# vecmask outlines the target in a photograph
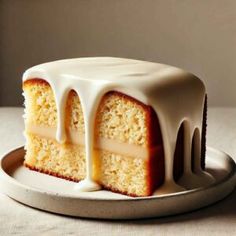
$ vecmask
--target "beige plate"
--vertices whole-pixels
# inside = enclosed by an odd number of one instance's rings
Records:
[[[216,182],[208,187],[160,196],[156,196],[135,198],[125,196],[107,191],[102,191],[86,193],[79,193],[73,190],[74,183],[54,177],[29,170],[22,165],[24,154],[22,147],[8,153],[1,159],[0,168],[0,178],[1,190],[14,199],[27,205],[43,210],[61,214],[82,217],[113,219],[131,219],[163,216],[177,214],[197,209],[211,204],[220,200],[232,192],[236,184],[236,166],[233,160],[229,156],[224,153],[211,148],[207,148],[206,166],[208,171],[216,178]]]

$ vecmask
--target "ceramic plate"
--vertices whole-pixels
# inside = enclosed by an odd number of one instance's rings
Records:
[[[10,197],[29,206],[43,210],[60,214],[81,217],[112,219],[131,219],[153,217],[157,217],[182,213],[190,211],[209,205],[222,199],[234,190],[236,183],[236,166],[231,157],[224,153],[212,148],[207,148],[206,161],[206,165],[207,171],[211,173],[215,178],[216,182],[210,186],[176,193],[159,196],[142,197],[134,198],[102,190],[102,191],[84,193],[80,193],[73,190],[74,183],[61,179],[29,170],[23,166],[24,149],[22,147],[14,150],[2,157],[0,165],[0,180],[1,190]]]

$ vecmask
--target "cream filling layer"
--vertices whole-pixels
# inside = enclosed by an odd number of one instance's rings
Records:
[[[151,148],[144,147],[137,145],[129,143],[125,143],[110,139],[101,137],[97,138],[95,142],[94,148],[97,149],[104,150],[131,157],[140,158],[144,160],[148,159],[149,155],[152,155],[156,153],[160,150],[161,146],[156,146],[150,149]],[[25,129],[26,133],[30,133],[33,134],[38,135],[41,137],[52,139],[56,140],[56,133],[57,129],[53,127],[39,126],[41,125],[26,124]],[[70,129],[67,130],[68,140],[70,143],[82,146],[85,146],[85,138],[84,134],[70,128]]]

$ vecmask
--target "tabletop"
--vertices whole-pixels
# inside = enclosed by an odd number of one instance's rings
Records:
[[[236,191],[223,200],[215,204],[193,212],[169,217],[140,220],[123,220],[125,221],[95,220],[70,217],[46,212],[31,208],[13,200],[1,193],[0,189],[0,235],[53,235],[120,235],[124,236],[141,235],[214,235],[236,235]],[[227,153],[236,160],[236,108],[227,108],[216,107],[209,108],[208,115],[207,145],[214,147]],[[23,108],[0,108],[0,157],[5,153],[16,147],[18,147],[24,144],[23,131],[24,127],[22,115],[23,113]]]

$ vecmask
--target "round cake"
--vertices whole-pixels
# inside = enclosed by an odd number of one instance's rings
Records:
[[[206,126],[206,119],[207,105],[205,86],[199,78],[181,69],[172,66],[156,63],[130,59],[106,57],[91,57],[56,61],[38,65],[27,70],[23,76],[23,87],[25,99],[25,118],[26,154],[24,163],[28,168],[76,182],[74,187],[75,191],[95,191],[101,188],[132,196],[149,196],[155,194],[163,194],[177,192],[200,187],[212,183],[213,179],[205,170]]]

